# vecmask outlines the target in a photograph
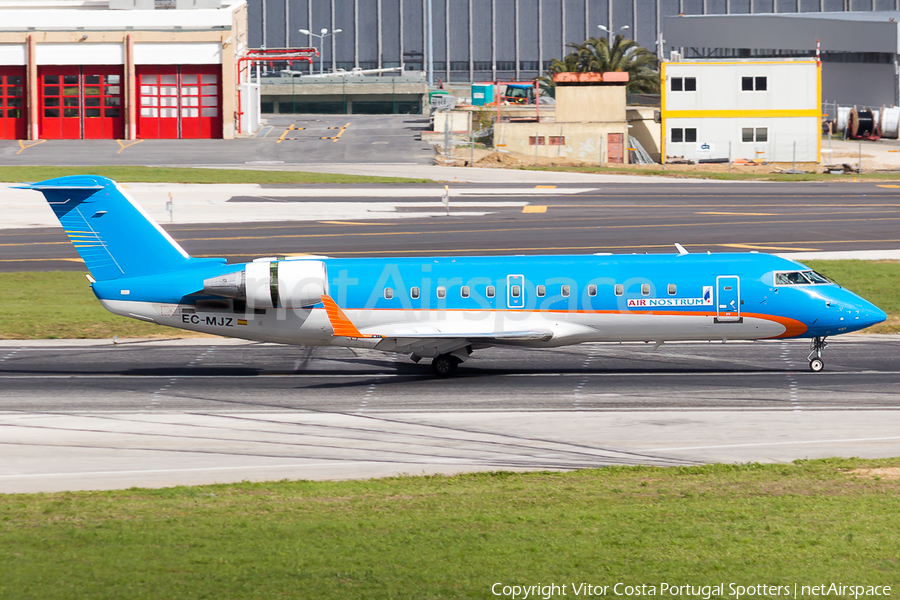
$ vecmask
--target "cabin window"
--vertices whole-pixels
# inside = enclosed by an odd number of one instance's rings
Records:
[[[592,297],[596,296],[597,294],[597,286],[592,284],[588,286],[588,295]]]
[[[647,296],[650,295],[650,284],[644,283],[646,284],[642,284],[641,288],[641,292],[643,296]]]
[[[418,299],[420,294],[420,290],[419,287],[412,287],[410,290],[410,295],[412,299]]]
[[[538,285],[536,288],[536,295],[539,297],[544,297],[546,292],[546,289],[544,285]]]
[[[671,91],[696,91],[696,77],[674,77],[670,79],[671,83]]]
[[[742,82],[741,91],[767,91],[767,77],[763,76],[764,77],[742,77]]]
[[[623,284],[616,284],[615,287],[615,295],[618,296],[622,296],[624,293],[624,288]]]
[[[511,286],[511,293],[512,297],[517,298],[521,297],[521,287],[518,285],[515,285]]]
[[[469,298],[470,294],[470,290],[469,286],[462,286],[460,289],[460,296],[463,298]]]
[[[486,290],[486,294],[487,298],[493,298],[495,295],[495,287],[493,286],[487,286]]]
[[[437,287],[437,296],[440,300],[446,297],[446,289],[444,286],[441,286]]]
[[[672,283],[668,284],[668,294],[673,296],[677,294],[677,289],[676,284],[670,284]]]
[[[568,285],[562,285],[561,290],[561,295],[564,297],[569,297],[570,295],[570,286]]]
[[[387,299],[392,299],[393,297],[393,289],[389,287],[385,288],[384,289],[384,298]]]

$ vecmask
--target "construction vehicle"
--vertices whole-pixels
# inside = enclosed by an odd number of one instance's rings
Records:
[[[508,84],[501,98],[502,101],[511,104],[535,104],[535,89],[533,84],[520,84]]]

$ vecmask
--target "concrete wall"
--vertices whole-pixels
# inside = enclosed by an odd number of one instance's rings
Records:
[[[624,122],[618,123],[503,123],[495,124],[494,145],[509,151],[527,155],[554,158],[564,158],[591,163],[608,162],[607,134],[611,133],[623,134],[624,147],[623,152],[624,163],[628,162],[627,142],[628,128]],[[543,136],[548,143],[550,136],[560,136],[565,138],[564,144],[560,145],[530,145],[529,138],[533,136]]]
[[[625,121],[626,117],[625,111],[626,97],[625,85],[570,85],[558,84],[556,90],[556,122],[602,122]]]

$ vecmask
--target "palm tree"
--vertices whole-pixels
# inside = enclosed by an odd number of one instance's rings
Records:
[[[630,77],[626,89],[630,92],[655,94],[660,92],[660,81],[659,74],[655,69],[658,63],[656,56],[648,50],[640,46],[634,41],[617,34],[611,48],[607,38],[590,38],[579,44],[571,43],[566,45],[573,50],[562,59],[554,59],[544,75],[539,78],[542,87],[552,94],[554,90],[553,75],[562,72],[607,72],[611,71],[628,72]]]

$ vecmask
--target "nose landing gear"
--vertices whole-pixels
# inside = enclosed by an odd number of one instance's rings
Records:
[[[822,354],[824,350],[828,345],[824,337],[814,337],[810,343],[810,352],[808,356],[809,361],[809,367],[812,372],[821,372],[824,368],[824,362],[822,358]]]

